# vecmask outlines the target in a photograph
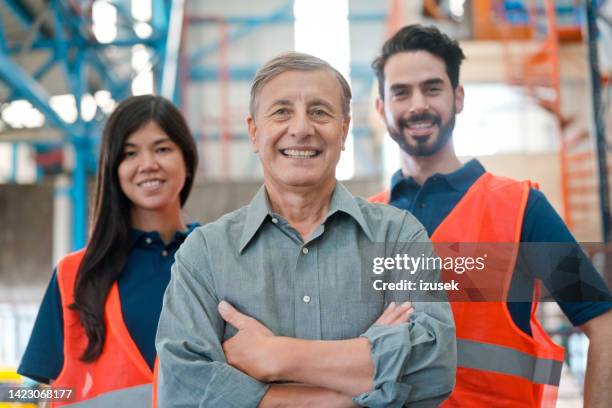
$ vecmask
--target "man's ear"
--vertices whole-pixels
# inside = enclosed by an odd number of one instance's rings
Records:
[[[385,116],[384,101],[379,97],[381,96],[377,96],[375,102],[375,106],[376,110],[379,114],[381,118],[385,121]]]
[[[343,119],[343,124],[342,131],[343,129],[342,140],[342,145],[341,143],[342,150],[345,150],[346,139],[347,139],[349,129],[351,120],[351,116],[347,114]]]
[[[247,120],[248,132],[249,140],[251,144],[252,148],[255,153],[258,153],[259,149],[257,135],[257,128],[255,120],[251,115],[249,115],[246,120]]]
[[[456,113],[460,113],[463,109],[464,105],[464,98],[465,94],[464,93],[464,89],[462,85],[458,85],[455,91],[455,96],[454,94],[455,102],[455,111]]]

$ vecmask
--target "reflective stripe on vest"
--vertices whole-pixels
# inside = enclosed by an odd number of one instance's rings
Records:
[[[562,362],[550,359],[538,358],[511,348],[502,346],[462,339],[457,339],[457,362],[458,366],[507,374],[521,377],[535,383],[553,385],[558,385],[560,380],[562,367]]]
[[[152,394],[151,384],[145,384],[143,385],[120,389],[102,394],[90,399],[67,405],[67,407],[76,408],[151,408],[151,392]]]

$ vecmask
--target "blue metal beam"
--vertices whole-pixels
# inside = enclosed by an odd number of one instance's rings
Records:
[[[153,34],[152,36],[146,39],[141,39],[137,37],[130,37],[117,39],[112,42],[106,43],[100,43],[92,39],[86,39],[82,40],[70,39],[66,41],[68,48],[81,47],[79,48],[85,47],[100,50],[113,47],[131,47],[138,44],[142,44],[146,46],[153,46],[163,38],[163,36],[158,34]],[[39,50],[52,50],[54,47],[54,41],[49,39],[38,39],[32,43],[30,49]],[[9,48],[9,53],[14,54],[24,51],[22,45],[17,44]]]
[[[202,81],[219,80],[220,76],[220,69],[215,67],[201,67],[192,67],[190,70],[190,79],[194,81]],[[230,66],[228,69],[229,78],[232,80],[237,80],[248,81],[252,80],[259,66],[241,66],[243,67]]]
[[[97,72],[99,76],[105,83],[106,87],[111,93],[116,100],[120,100],[124,98],[129,94],[131,79],[126,80],[119,78],[113,70],[109,68],[110,64],[103,61],[104,56],[102,56],[93,50],[88,49],[85,56],[87,61],[93,69]]]
[[[72,175],[72,184],[70,190],[72,201],[72,249],[77,250],[82,248],[86,245],[87,233],[87,170],[88,158],[90,153],[89,146],[89,140],[86,138],[82,138],[73,143],[75,154],[75,165]]]
[[[258,25],[263,22],[267,24],[292,24],[296,21],[292,12],[290,13],[279,14],[272,18],[269,16],[258,17],[248,16],[237,16],[225,15],[218,17],[194,17],[189,20],[189,24],[215,24],[221,21],[228,24],[237,25]],[[353,23],[384,22],[387,18],[387,13],[383,12],[360,13],[352,12],[348,14],[348,20]]]
[[[2,19],[0,19],[0,52],[6,53],[8,49],[8,45],[5,34]]]
[[[25,30],[30,30],[33,20],[33,16],[30,11],[26,8],[20,0],[3,0],[9,9],[11,9]]]
[[[218,80],[220,75],[220,68],[214,67],[195,66],[190,68],[190,79],[196,81],[205,81]],[[233,80],[239,80],[248,81],[252,80],[259,66],[255,65],[246,65],[244,66],[231,66],[228,68],[229,72],[229,78]],[[374,73],[369,64],[360,63],[358,64],[351,64],[350,69],[350,75],[352,79],[370,79],[374,77]]]
[[[24,72],[20,66],[15,63],[5,54],[0,53],[0,79],[4,82],[18,94],[28,100],[32,105],[43,113],[52,125],[60,129],[69,135],[75,134],[73,128],[64,121],[51,107],[49,103],[49,96],[45,90],[31,76]]]
[[[172,3],[170,13],[162,65],[160,68],[161,73],[160,90],[161,95],[177,104],[176,95],[176,87],[178,76],[180,57],[181,36],[183,32],[184,0],[173,0]]]
[[[54,54],[49,57],[47,61],[36,70],[32,75],[33,78],[38,81],[49,71],[49,69],[53,67],[57,61]],[[8,102],[13,100],[18,97],[15,92],[11,91],[10,95],[4,100]]]
[[[164,0],[151,0],[152,12],[152,18],[151,23],[153,28],[153,32],[165,32],[167,29],[167,27],[171,5],[167,5]],[[169,3],[171,0],[168,0]]]

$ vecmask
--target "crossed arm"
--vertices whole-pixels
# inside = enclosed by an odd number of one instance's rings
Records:
[[[377,407],[400,407],[407,402],[415,406],[433,406],[442,402],[451,392],[455,379],[456,352],[452,315],[448,303],[417,303],[409,324],[397,322],[407,320],[409,305],[404,305],[405,315],[397,305],[382,314],[389,320],[380,320],[357,339],[330,341],[311,341],[275,336],[265,326],[247,316],[237,314],[239,323],[226,315],[229,323],[237,329],[234,336],[221,343],[227,332],[226,323],[218,311],[220,300],[210,271],[214,270],[208,258],[202,255],[202,245],[189,242],[195,238],[193,233],[177,253],[170,283],[167,288],[158,328],[156,345],[159,359],[158,404],[164,407],[209,406],[240,407],[281,407],[291,400],[291,406],[354,406],[353,401],[359,405]],[[291,383],[280,385],[273,381],[287,381]]]
[[[222,345],[228,363],[252,377],[267,383],[286,381],[298,384],[290,385],[272,385],[263,398],[259,406],[263,408],[270,407],[305,405],[319,401],[326,406],[355,406],[352,402],[351,396],[361,394],[373,389],[374,365],[371,357],[370,342],[364,337],[346,340],[328,341],[305,340],[287,337],[276,336],[260,322],[238,311],[224,300],[219,305],[219,312],[223,319],[239,331]],[[399,305],[392,302],[374,324],[388,326],[395,326],[407,322],[414,310],[409,301]]]

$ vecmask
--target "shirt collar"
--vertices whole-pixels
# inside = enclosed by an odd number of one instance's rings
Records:
[[[130,247],[132,247],[142,238],[147,236],[153,239],[156,238],[162,239],[157,231],[145,231],[133,228],[130,228],[129,237]],[[199,223],[193,223],[187,224],[187,229],[182,231],[176,231],[176,232],[170,244],[174,242],[182,242],[193,230],[199,226]]]
[[[453,188],[458,191],[467,191],[474,183],[479,178],[487,171],[477,159],[472,159],[466,163],[460,168],[453,172],[443,176]]]
[[[132,247],[147,233],[144,231],[132,228],[129,231],[129,237],[130,247]]]
[[[265,188],[265,186],[262,186],[248,205],[246,219],[240,241],[239,252],[241,253],[252,239],[268,216],[272,213]],[[337,182],[333,192],[329,211],[325,217],[324,222],[337,212],[343,212],[351,216],[360,226],[368,238],[372,241],[372,233],[355,199],[341,183]]]
[[[343,212],[349,215],[358,223],[369,240],[373,242],[373,235],[354,196],[348,191],[344,185],[339,182],[337,182],[333,193],[329,211],[324,220],[324,222],[337,212]]]
[[[247,207],[246,219],[240,240],[239,253],[241,253],[253,237],[260,227],[263,222],[270,213],[267,195],[264,184],[262,185]]]
[[[445,175],[439,174],[434,175],[434,176],[444,180],[448,183],[450,187],[457,191],[467,191],[475,181],[483,175],[487,171],[477,159],[472,159],[466,163],[460,168],[453,172]],[[412,176],[405,177],[400,169],[392,175],[390,187],[391,194],[401,182],[406,182],[410,185],[417,188],[421,187],[414,179]]]

